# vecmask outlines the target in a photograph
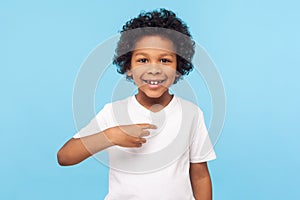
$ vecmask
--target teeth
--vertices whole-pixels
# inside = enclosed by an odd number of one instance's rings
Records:
[[[153,81],[145,80],[145,82],[152,85],[156,85],[162,83],[163,81],[164,80],[158,81]]]

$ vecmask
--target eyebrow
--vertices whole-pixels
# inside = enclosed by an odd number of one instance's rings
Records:
[[[175,57],[176,54],[174,53],[163,53],[158,55],[163,56],[168,56]],[[135,53],[134,56],[142,55],[143,56],[148,56],[149,54],[141,52],[137,52],[139,53]]]

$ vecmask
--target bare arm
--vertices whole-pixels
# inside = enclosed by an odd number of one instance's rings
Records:
[[[110,128],[98,133],[88,136],[76,139],[73,138],[64,144],[62,148],[58,151],[57,155],[58,163],[63,166],[73,165],[79,163],[92,155],[109,147],[115,145],[126,147],[141,147],[146,140],[143,136],[149,135],[149,131],[145,130],[151,128],[157,128],[153,125],[149,124],[136,124],[132,125],[117,126]]]
[[[62,148],[58,151],[57,155],[58,163],[63,166],[65,166],[77,164],[94,154],[100,151],[113,145],[110,141],[108,141],[104,133],[102,132],[89,136],[81,138],[73,138],[64,144]]]
[[[209,172],[206,161],[202,163],[190,163],[190,177],[193,191],[195,199],[198,200],[212,200],[212,186]]]

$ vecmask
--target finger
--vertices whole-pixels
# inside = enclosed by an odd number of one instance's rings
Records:
[[[132,143],[129,145],[125,147],[133,147],[131,148],[138,147],[142,147],[142,143]]]
[[[139,143],[135,146],[138,147],[142,147],[142,143]]]
[[[134,140],[136,141],[132,142],[133,147],[141,147],[143,143],[141,140]]]
[[[134,138],[132,141],[132,143],[138,144],[139,143],[146,143],[146,139],[144,138]]]
[[[146,130],[143,130],[140,136],[140,137],[149,136],[150,135],[150,131]]]
[[[143,129],[157,129],[157,126],[153,124],[143,123],[139,124],[136,125]]]
[[[140,142],[142,143],[146,143],[147,140],[145,138],[141,138]]]

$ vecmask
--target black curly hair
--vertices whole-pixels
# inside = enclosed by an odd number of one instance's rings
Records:
[[[182,76],[182,75],[186,75],[193,69],[192,58],[194,54],[195,43],[192,39],[191,35],[186,24],[179,18],[178,18],[174,12],[162,8],[149,12],[141,12],[137,17],[130,20],[124,25],[121,31],[121,35],[114,55],[113,64],[117,65],[119,73],[123,74],[129,69],[130,69],[132,53],[135,45],[138,40],[145,36],[149,36],[158,35],[162,37],[166,38],[172,41],[176,49],[177,63],[177,72],[181,75],[174,81],[175,84]],[[131,79],[131,77],[127,77],[127,79]]]

